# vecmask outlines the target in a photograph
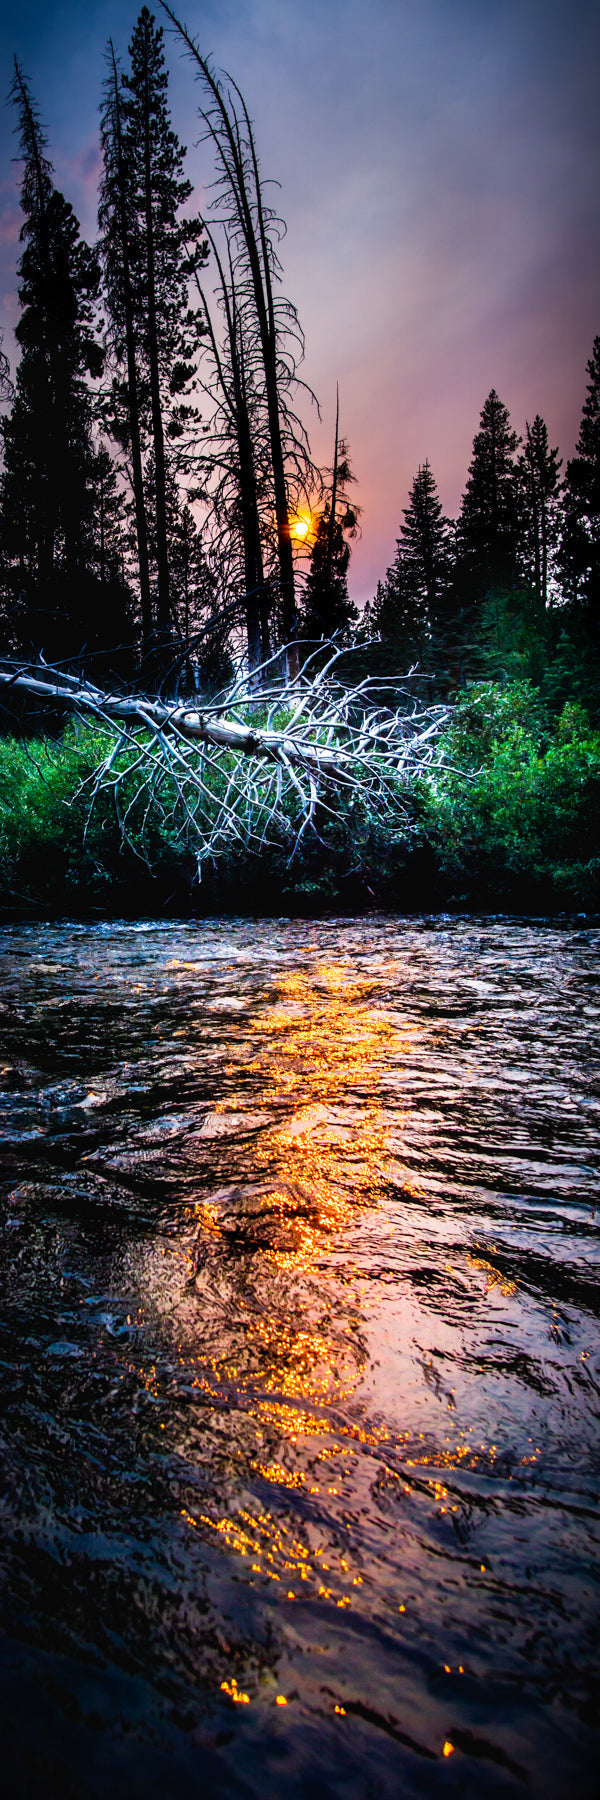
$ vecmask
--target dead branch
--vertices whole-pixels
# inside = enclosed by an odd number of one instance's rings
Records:
[[[440,735],[452,709],[443,705],[425,707],[404,687],[395,710],[378,703],[381,684],[368,678],[350,687],[337,678],[336,664],[349,653],[331,646],[328,662],[322,667],[322,645],[293,680],[283,684],[280,677],[281,653],[263,668],[259,694],[245,669],[225,695],[201,702],[167,702],[141,694],[107,693],[75,675],[42,665],[0,664],[0,689],[25,693],[64,707],[82,719],[101,727],[102,741],[97,767],[89,779],[90,811],[101,793],[112,792],[123,839],[140,852],[140,823],[153,813],[172,824],[197,855],[198,867],[233,845],[258,850],[276,839],[291,844],[290,862],[305,834],[343,810],[370,824],[384,825],[391,836],[406,835],[414,823],[409,794],[415,779],[442,766]]]

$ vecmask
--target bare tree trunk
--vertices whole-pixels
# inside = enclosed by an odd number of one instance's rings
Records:
[[[336,413],[335,442],[330,511],[325,569],[325,587],[330,589],[332,576],[338,477],[339,422],[339,385],[336,383]]]
[[[281,434],[277,358],[278,344],[271,276],[270,257],[256,149],[248,112],[239,89],[232,83],[241,103],[252,167],[253,193],[250,192],[237,119],[233,121],[218,83],[190,35],[165,2],[161,4],[198,65],[220,115],[227,151],[209,122],[229,186],[248,261],[263,363],[275,505],[283,632],[287,647],[288,677],[294,679],[299,669],[293,557],[284,455]],[[254,203],[257,227],[253,217]]]
[[[256,310],[260,333],[266,393],[277,522],[278,555],[280,570],[283,633],[286,642],[289,679],[295,679],[299,670],[293,557],[284,459],[280,425],[279,395],[277,365],[277,337],[269,255],[256,150],[249,115],[240,94],[248,136],[254,176],[255,200],[259,225],[260,257],[245,181],[243,166],[240,160],[242,210],[240,215],[251,269]]]
[[[242,332],[236,297],[235,283],[231,266],[229,287],[214,239],[210,231],[206,228],[219,273],[227,330],[231,368],[231,386],[224,369],[205,296],[197,279],[198,290],[201,296],[219,385],[234,430],[237,448],[239,493],[244,561],[245,601],[249,667],[252,673],[269,657],[268,602],[265,587],[254,453],[245,374]]]
[[[240,494],[243,530],[246,606],[249,664],[251,671],[255,673],[263,660],[261,642],[261,602],[263,603],[264,575],[252,437],[245,378],[241,333],[238,347],[235,312],[233,313],[232,362],[240,477]]]
[[[99,577],[101,586],[104,587],[105,577],[105,480],[102,471],[100,477],[99,512],[100,534],[100,558]]]

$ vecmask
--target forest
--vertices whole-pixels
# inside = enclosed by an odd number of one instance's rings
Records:
[[[445,518],[430,460],[418,467],[398,527],[396,555],[362,614],[349,597],[348,568],[362,512],[339,406],[329,467],[314,462],[306,420],[315,399],[302,383],[303,327],[284,287],[281,222],[261,171],[257,133],[235,78],[218,72],[165,5],[196,82],[208,201],[200,214],[171,115],[164,29],[144,6],[125,55],[110,41],[99,77],[102,161],[96,242],[84,241],[72,205],[58,189],[38,100],[16,58],[12,85],[22,214],[15,369],[2,350],[0,517],[0,879],[4,909],[264,908],[391,905],[409,909],[471,906],[545,911],[594,909],[600,893],[600,335],[582,372],[581,424],[574,456],[565,463],[540,413],[517,430],[493,386],[483,404],[457,519]],[[277,788],[241,775],[230,741],[199,769],[175,770],[172,750],[153,761],[157,714],[111,736],[102,709],[68,704],[73,693],[142,694],[165,709],[193,707],[216,718],[227,694],[239,724],[276,731]],[[287,741],[303,708],[317,733],[318,757],[303,750],[303,785]],[[355,762],[334,796],[324,746],[332,742]],[[201,801],[213,818],[199,862],[195,841]],[[39,690],[44,668],[64,687],[47,698]]]

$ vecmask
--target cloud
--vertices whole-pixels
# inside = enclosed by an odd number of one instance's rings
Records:
[[[0,209],[0,245],[12,245],[18,242],[22,219],[21,211],[15,206],[14,208],[9,205]]]
[[[298,306],[307,341],[306,374],[323,403],[323,427],[309,414],[316,455],[330,464],[336,377],[340,379],[343,430],[349,438],[363,511],[363,536],[353,552],[350,582],[357,597],[369,595],[388,564],[416,466],[429,456],[447,512],[458,508],[482,403],[493,384],[509,407],[518,430],[539,410],[564,457],[572,453],[585,387],[585,364],[600,325],[597,203],[600,132],[597,85],[600,14],[590,0],[495,0],[310,0],[188,0],[187,15],[204,48],[239,81],[254,119],[262,172],[282,181],[273,194],[289,225],[283,248],[284,290]],[[24,62],[47,124],[58,175],[90,239],[95,234],[98,148],[93,132],[103,76],[103,47],[110,32],[124,52],[137,8],[124,15],[121,0],[30,0],[27,10],[7,0],[6,57],[14,44]],[[174,121],[180,137],[190,145],[189,169],[198,187],[212,179],[210,149],[198,143],[197,90],[191,68],[166,28]],[[13,210],[8,206],[4,266],[14,286]],[[15,149],[10,114],[0,117],[5,170]]]

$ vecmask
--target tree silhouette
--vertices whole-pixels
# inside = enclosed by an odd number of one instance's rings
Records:
[[[219,278],[217,293],[225,334],[220,342],[208,298],[196,275],[201,302],[205,339],[201,389],[211,404],[210,438],[203,450],[202,471],[209,482],[213,533],[217,543],[223,531],[241,547],[241,568],[234,555],[231,572],[236,588],[242,583],[250,671],[256,671],[270,656],[269,612],[271,595],[265,575],[262,513],[267,485],[265,478],[268,452],[252,360],[247,357],[243,320],[229,245],[225,242],[226,266],[213,233],[206,228]]]
[[[67,657],[79,651],[98,622],[90,618],[86,578],[90,565],[92,534],[92,402],[86,376],[101,373],[103,356],[93,328],[101,272],[96,255],[81,239],[73,209],[54,185],[52,166],[46,154],[47,140],[21,68],[16,60],[11,96],[16,107],[22,161],[21,198],[24,220],[21,232],[22,252],[18,269],[21,315],[15,333],[21,351],[12,409],[1,425],[4,455],[0,503],[12,624],[18,640],[44,649],[48,655]]]
[[[466,599],[476,603],[493,589],[512,590],[518,580],[519,515],[517,474],[514,460],[519,441],[517,434],[511,428],[508,410],[493,388],[482,408],[479,431],[474,438],[472,459],[458,523],[458,543],[461,583]]]
[[[575,456],[567,463],[564,500],[564,525],[560,554],[560,562],[567,592],[572,607],[579,610],[588,629],[597,637],[600,626],[600,335],[595,339],[591,358],[587,365],[589,379]]]
[[[156,551],[156,605],[154,626],[160,662],[166,653],[171,629],[167,487],[168,441],[179,440],[194,411],[185,401],[195,372],[194,354],[195,334],[188,294],[191,273],[205,260],[206,248],[199,220],[181,216],[193,188],[183,173],[185,152],[170,124],[162,30],[146,6],[142,8],[129,47],[130,71],[119,78],[113,53],[103,114],[105,168],[100,213],[106,274],[107,303],[112,320],[112,341],[118,360],[127,367],[127,388],[124,394],[118,380],[113,384],[114,436],[129,439],[137,462],[136,436],[151,443],[153,464],[154,536]],[[139,544],[144,537],[138,470],[134,477]]]
[[[331,488],[323,509],[319,514],[308,577],[306,582],[302,615],[302,634],[308,641],[347,637],[351,628],[358,623],[358,612],[348,594],[347,575],[351,551],[348,539],[357,536],[359,509],[351,500],[349,490],[355,479],[351,469],[347,441],[339,436],[339,390],[336,397],[336,416],[333,466],[331,472]]]
[[[558,542],[559,526],[560,459],[558,449],[549,449],[547,425],[538,413],[531,426],[527,421],[524,446],[518,465],[521,557],[528,588],[533,597],[537,612],[543,614],[548,606],[551,563]]]
[[[198,111],[217,156],[216,204],[233,252],[233,264],[243,328],[247,368],[260,365],[271,464],[283,638],[288,645],[288,671],[293,678],[298,671],[297,632],[298,627],[290,517],[291,509],[290,484],[314,481],[317,473],[311,463],[306,435],[289,399],[297,381],[297,365],[303,354],[303,340],[296,311],[276,290],[280,269],[276,246],[284,226],[265,202],[254,133],[246,105],[237,84],[229,77],[216,77],[194,39],[163,0],[161,5],[186,46],[196,66],[205,97]]]
[[[414,477],[397,544],[396,556],[378,590],[372,611],[372,621],[400,666],[405,668],[417,663],[424,669],[431,669],[437,656],[443,654],[448,623],[450,587],[452,566],[450,524],[443,514],[435,480],[428,459]]]

